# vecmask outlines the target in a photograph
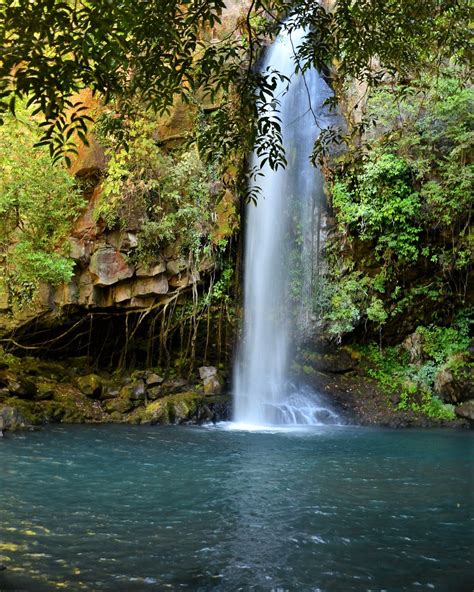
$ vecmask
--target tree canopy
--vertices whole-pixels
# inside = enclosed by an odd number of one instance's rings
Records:
[[[215,38],[208,32],[220,23],[226,0],[0,0],[0,114],[15,110],[15,100],[25,98],[44,119],[42,142],[48,145],[56,158],[71,149],[74,132],[84,141],[89,119],[82,104],[71,102],[73,94],[86,86],[99,94],[104,102],[119,100],[123,109],[129,108],[134,99],[158,112],[167,112],[177,95],[189,102],[206,96],[218,101],[211,123],[201,141],[227,152],[239,145],[247,147],[257,141],[262,153],[267,152],[274,168],[285,163],[278,142],[278,119],[259,121],[256,115],[275,99],[272,95],[278,74],[274,72],[257,73],[254,67],[261,48],[279,28],[286,17],[292,16],[290,27],[306,26],[307,36],[298,51],[297,68],[336,66],[341,79],[355,78],[372,86],[378,84],[386,73],[403,76],[423,63],[435,65],[447,59],[470,61],[470,18],[473,12],[466,0],[426,0],[420,3],[407,0],[338,0],[334,3],[318,3],[311,0],[252,0],[234,30]],[[263,139],[273,133],[273,142]],[[336,95],[343,91],[335,84]]]

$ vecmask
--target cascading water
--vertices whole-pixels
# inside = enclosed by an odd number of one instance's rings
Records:
[[[239,423],[258,425],[293,424],[318,424],[337,419],[336,415],[325,406],[318,395],[291,384],[289,375],[292,353],[311,319],[314,280],[318,273],[321,212],[324,200],[322,174],[309,162],[314,143],[321,129],[329,126],[332,117],[323,103],[333,93],[320,74],[314,69],[295,75],[295,52],[305,32],[299,29],[293,31],[283,30],[268,52],[263,68],[276,70],[291,80],[280,83],[275,92],[280,105],[279,114],[282,126],[283,142],[288,163],[284,170],[273,171],[267,164],[262,169],[263,175],[258,182],[260,193],[256,206],[251,203],[247,209],[244,290],[244,326],[242,342],[234,370],[234,420]],[[259,166],[258,156],[254,154],[252,166]]]

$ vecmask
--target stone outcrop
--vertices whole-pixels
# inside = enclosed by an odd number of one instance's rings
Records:
[[[217,368],[210,366],[206,367],[199,367],[199,375],[203,382],[203,390],[206,395],[217,395],[221,394],[222,390],[222,382],[219,378]]]
[[[435,392],[441,399],[448,403],[457,404],[470,399],[474,399],[474,367],[469,367],[467,364],[460,368],[450,368],[448,367],[442,368],[435,378],[434,387]]]
[[[28,423],[18,410],[14,407],[5,405],[7,406],[0,406],[0,434],[4,431],[8,430],[12,430],[22,429],[28,427]]]
[[[207,389],[199,374],[189,378],[164,378],[154,370],[139,370],[110,373],[104,371],[90,372],[90,359],[67,361],[63,363],[41,361],[34,358],[17,358],[13,356],[0,356],[0,431],[22,429],[30,426],[54,422],[71,423],[96,422],[165,424],[182,423],[199,423],[230,419],[230,397],[220,394],[222,390],[221,382],[217,380],[217,369],[207,366],[204,381],[213,379],[212,385],[219,384],[219,388]]]
[[[464,402],[456,408],[456,415],[461,418],[466,419],[474,425],[474,399],[472,399]]]

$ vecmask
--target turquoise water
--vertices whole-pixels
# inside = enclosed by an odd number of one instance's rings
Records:
[[[472,590],[472,471],[473,433],[443,430],[426,431],[328,427],[299,432],[255,433],[192,427],[61,426],[22,434],[12,434],[0,441],[0,562],[9,568],[0,574],[0,590],[48,591],[57,589],[102,591],[175,590],[212,591],[259,590],[266,591],[437,590],[459,592]]]

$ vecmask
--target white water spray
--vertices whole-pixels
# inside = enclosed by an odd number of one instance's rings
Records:
[[[290,83],[281,82],[274,93],[280,103],[279,115],[281,119],[283,139],[288,164],[284,170],[273,171],[267,164],[262,169],[264,175],[257,180],[261,191],[256,205],[250,204],[247,209],[244,274],[244,326],[242,342],[234,370],[234,421],[241,423],[256,425],[299,424],[318,424],[337,420],[337,416],[323,405],[316,394],[301,389],[289,382],[289,371],[294,348],[311,319],[314,276],[318,273],[321,208],[324,200],[323,182],[319,170],[311,164],[310,157],[314,143],[321,129],[329,125],[331,117],[323,103],[333,93],[317,70],[309,70],[303,75],[295,73],[295,52],[302,40],[305,31],[298,29],[291,32],[283,31],[269,50],[262,69],[271,68],[290,78]],[[252,167],[259,164],[258,157],[254,153]],[[291,298],[290,290],[298,293]]]

